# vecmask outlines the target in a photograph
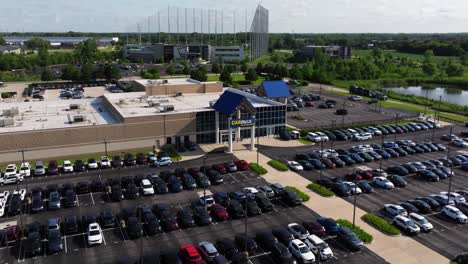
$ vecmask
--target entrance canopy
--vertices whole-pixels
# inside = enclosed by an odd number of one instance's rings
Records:
[[[216,111],[224,114],[230,116],[234,114],[237,110],[242,110],[251,114],[253,114],[256,112],[255,108],[244,95],[227,90],[220,96],[220,97],[212,107]]]

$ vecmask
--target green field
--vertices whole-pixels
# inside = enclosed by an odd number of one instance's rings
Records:
[[[398,52],[395,50],[384,50],[382,51],[383,55],[387,54],[391,54],[394,58],[399,57],[407,57],[415,61],[420,61],[421,63],[424,59],[423,55],[408,53],[404,53]],[[353,50],[352,52],[354,56],[358,56],[358,57],[371,55],[372,50]],[[452,59],[453,60],[458,61],[458,57],[440,56],[433,56],[433,60],[436,62],[440,62]]]

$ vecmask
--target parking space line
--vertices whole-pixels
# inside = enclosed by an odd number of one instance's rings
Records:
[[[448,227],[440,222],[439,220],[435,220],[435,217],[431,217],[430,219],[436,223],[447,229],[451,229],[452,228]]]
[[[91,198],[93,206],[94,204],[95,206],[95,203],[92,192],[89,193],[89,194]]]
[[[235,178],[233,174],[229,173],[228,175],[237,183],[241,182]]]
[[[67,246],[67,238],[66,240],[67,236],[65,235],[64,234],[64,239],[65,253],[69,252],[68,251]]]
[[[103,242],[105,246],[107,245],[106,240],[104,234],[104,232],[102,232]]]
[[[77,195],[76,194],[77,206],[80,207],[80,205],[79,200]]]

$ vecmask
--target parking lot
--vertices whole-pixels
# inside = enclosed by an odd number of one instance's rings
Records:
[[[370,105],[364,101],[351,101],[346,97],[321,91],[321,101],[314,101],[315,107],[305,107],[301,109],[300,108],[299,115],[306,119],[301,121],[294,118],[298,113],[293,111],[287,113],[288,119],[287,123],[292,126],[299,128],[332,127],[343,125],[347,125],[365,123],[392,122],[398,113],[400,121],[403,118],[413,118],[418,116],[417,114],[397,109],[382,107],[381,110],[377,104]],[[320,109],[318,105],[330,99],[338,102],[334,108],[324,109]],[[320,95],[320,93],[315,90],[307,89],[302,88],[301,93],[309,93],[313,95]],[[336,110],[343,108],[348,109],[348,115],[335,115]]]
[[[88,247],[82,226],[79,233],[64,237],[64,252],[52,255],[43,254],[32,259],[25,257],[21,245],[11,245],[0,249],[1,259],[9,263],[23,262],[44,263],[82,263],[84,257],[87,262],[118,263],[125,257],[132,259],[139,258],[141,249],[147,261],[157,257],[160,252],[175,251],[183,244],[205,241],[215,242],[218,238],[232,238],[236,234],[244,233],[244,219],[230,220],[222,222],[214,222],[208,226],[185,229],[149,236],[145,233],[142,239],[130,240],[124,226],[120,225],[119,213],[122,209],[142,205],[151,206],[158,203],[168,203],[178,208],[187,207],[198,198],[197,192],[203,189],[143,197],[133,200],[124,200],[120,202],[111,202],[107,194],[103,192],[78,195],[79,206],[55,211],[47,211],[36,214],[30,214],[28,207],[24,208],[25,214],[21,217],[2,218],[2,222],[16,220],[24,225],[36,222],[45,224],[49,218],[56,217],[63,219],[71,214],[80,217],[99,213],[105,210],[111,210],[116,215],[117,225],[113,228],[103,230],[103,244],[99,246]],[[305,220],[314,220],[318,215],[304,206],[291,207],[279,199],[274,199],[275,210],[248,219],[248,233],[253,236],[257,232],[267,230],[294,222],[300,223]],[[44,187],[50,184],[76,183],[82,181],[89,181],[99,177],[104,180],[114,177],[143,174],[165,170],[169,168],[150,168],[146,166],[139,166],[120,170],[107,170],[70,174],[40,178],[28,179],[28,188],[40,186]],[[385,261],[366,248],[359,252],[351,252],[339,241],[333,237],[327,237],[326,241],[331,247],[335,255],[334,263],[383,263]],[[244,187],[262,185],[267,183],[262,178],[250,171],[225,174],[223,184],[207,188],[214,193],[220,191],[227,192],[240,190]],[[250,258],[253,263],[271,263],[273,260],[262,249]],[[215,155],[211,155],[206,164],[216,164],[232,159],[231,155],[219,153]],[[168,169],[174,170],[177,166],[184,167],[200,166],[203,162],[199,159],[175,164]],[[0,190],[13,190],[14,186],[2,186]],[[44,239],[42,247],[44,249],[47,243]],[[20,184],[23,189],[25,184]]]
[[[404,188],[396,188],[393,190],[386,190],[375,188],[375,192],[370,194],[362,194],[357,197],[356,202],[357,206],[365,211],[377,214],[391,221],[391,219],[382,209],[385,203],[398,203],[413,199],[419,196],[426,196],[444,191],[448,191],[449,185],[449,179],[445,179],[438,182],[429,182],[422,180],[416,176],[411,175],[404,178],[408,181],[408,186]],[[460,253],[468,251],[468,244],[463,241],[468,241],[468,225],[460,225],[440,215],[439,211],[426,215],[428,219],[434,226],[434,230],[430,233],[421,233],[413,238],[450,259]],[[433,159],[443,158],[447,156],[447,152],[432,152],[397,158],[391,158],[382,162],[382,169],[392,166],[403,164],[407,162],[422,161]],[[276,148],[264,147],[260,150],[268,156],[281,161],[292,160],[296,153],[301,153],[315,149],[316,150],[320,149],[320,143],[317,146],[288,149],[281,148],[281,152]],[[351,172],[358,167],[365,169],[380,169],[380,161],[361,164],[350,167],[322,170],[322,177],[342,177]],[[455,175],[452,178],[451,191],[462,189],[468,187],[468,173],[458,168],[454,168]],[[403,135],[398,135],[398,139],[411,139],[417,142],[421,142],[430,140],[432,136],[429,132],[417,132]],[[318,170],[314,171],[300,172],[299,174],[312,181],[316,180],[321,176]],[[363,143],[349,142],[334,142],[334,149],[349,149],[351,146]],[[441,142],[439,139],[441,135],[448,132],[448,128],[437,130],[434,138],[436,142]],[[458,154],[466,154],[466,151],[452,147],[450,147],[451,156]],[[367,141],[363,144],[374,143],[378,143],[382,140],[377,138],[371,141]],[[354,203],[354,196],[342,198],[351,203]],[[393,140],[393,137],[387,136],[389,140]],[[327,142],[326,148],[330,147]]]

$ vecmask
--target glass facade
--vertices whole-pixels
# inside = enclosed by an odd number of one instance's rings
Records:
[[[279,106],[268,106],[256,108],[255,119],[256,117],[256,136],[276,135],[285,129],[286,117],[286,106],[283,105]],[[215,111],[197,112],[196,119],[197,143],[216,143],[216,115]],[[228,116],[221,113],[219,113],[219,125],[220,131],[228,131]],[[250,127],[245,129],[241,129],[241,138],[249,138],[251,133]],[[251,115],[245,112],[241,112],[241,118],[249,118]],[[237,118],[235,115],[233,118]]]

